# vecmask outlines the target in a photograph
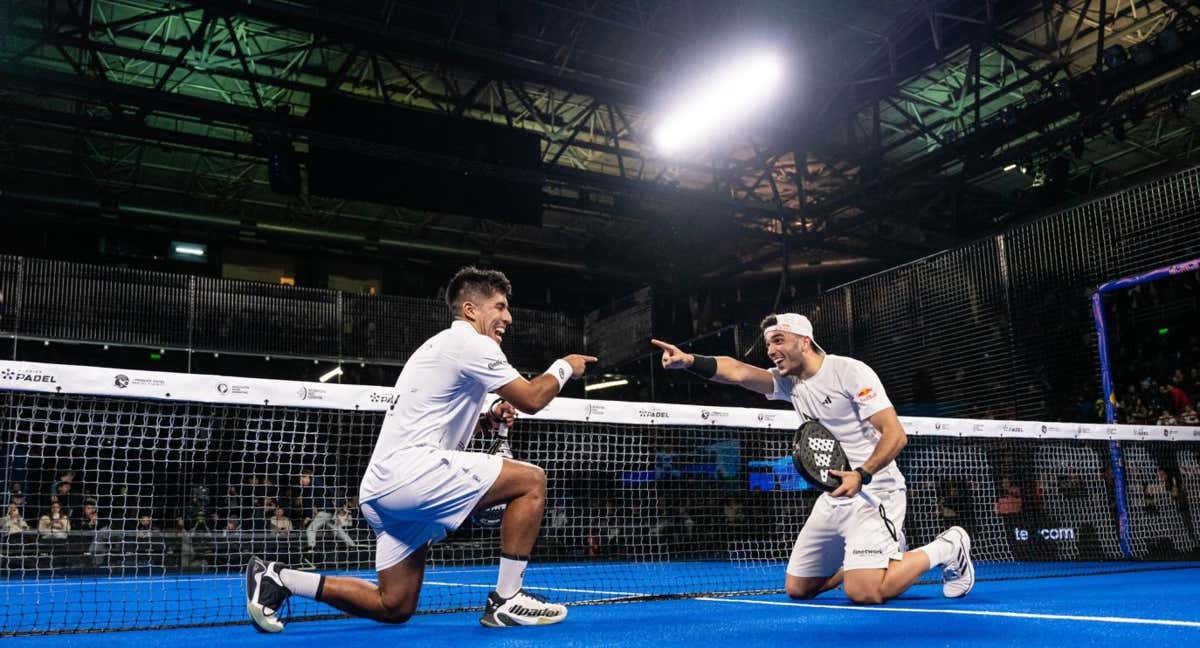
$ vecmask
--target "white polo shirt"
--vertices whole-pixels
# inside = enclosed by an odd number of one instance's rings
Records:
[[[852,468],[860,467],[874,451],[882,434],[867,420],[873,414],[893,406],[876,373],[865,363],[853,358],[827,354],[818,372],[806,380],[790,376],[781,376],[776,368],[768,369],[774,378],[775,390],[767,399],[790,401],[802,420],[815,420],[820,422],[838,439],[846,454]],[[894,460],[873,475],[872,482],[866,489],[872,491],[891,491],[905,488],[905,481]]]
[[[449,450],[463,450],[470,440],[487,394],[520,377],[495,341],[478,333],[467,321],[455,320],[450,327],[427,340],[406,363],[395,385],[396,399],[386,414],[370,461],[360,486],[360,501],[367,501],[390,492],[404,476],[405,465],[393,465],[392,457],[399,451],[418,446],[426,446]]]

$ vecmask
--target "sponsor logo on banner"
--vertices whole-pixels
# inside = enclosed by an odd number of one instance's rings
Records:
[[[1024,427],[1019,425],[1006,424],[1001,427],[1004,432],[1017,433],[1022,433],[1026,430]]]
[[[974,432],[983,432],[985,429],[985,425],[981,423],[975,423],[972,428]]]
[[[5,369],[0,374],[0,379],[6,381],[25,382],[48,383],[57,384],[56,375],[52,373],[38,369]]]
[[[1076,529],[1071,527],[1051,528],[1027,529],[1014,526],[1013,531],[1015,540],[1024,542],[1029,540],[1031,536],[1036,536],[1047,541],[1072,541],[1076,539]]]
[[[638,415],[640,418],[653,419],[664,419],[669,418],[669,414],[666,411],[654,408],[638,409]]]
[[[371,392],[369,396],[369,402],[374,403],[394,403],[398,397],[398,394],[387,392]]]
[[[145,378],[131,377],[125,374],[115,374],[113,383],[117,388],[124,389],[131,386],[150,387],[162,387],[166,385],[166,381],[158,378]]]
[[[951,427],[951,423],[935,422],[934,429],[937,430],[949,430]]]
[[[762,422],[773,423],[776,419],[778,414],[764,412],[760,412],[757,416],[757,419]]]
[[[216,387],[217,392],[221,394],[248,395],[251,390],[249,385],[231,385],[227,383],[219,383]]]
[[[701,410],[701,417],[705,420],[722,418],[730,416],[730,413],[728,412],[717,410]]]
[[[584,409],[586,417],[599,416],[603,416],[606,412],[605,405],[588,403]]]
[[[1133,432],[1134,437],[1146,438],[1150,436],[1150,432],[1144,428],[1140,427]]]
[[[1169,437],[1173,435],[1173,431],[1169,428],[1164,428],[1162,432],[1164,437]]]
[[[327,389],[313,388],[303,386],[297,391],[297,395],[303,400],[326,400],[327,394]]]

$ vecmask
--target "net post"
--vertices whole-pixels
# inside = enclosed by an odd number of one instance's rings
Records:
[[[1107,339],[1106,325],[1103,310],[1103,295],[1109,292],[1141,285],[1186,272],[1200,270],[1200,257],[1183,262],[1107,282],[1099,286],[1092,296],[1092,307],[1098,338],[1098,346],[1106,420],[1110,424],[1116,423],[1115,397]],[[1114,493],[1117,507],[1120,545],[1123,556],[1128,559],[1133,557],[1131,545],[1122,452],[1118,442],[1112,441],[1109,445],[1114,481]]]
[[[1106,324],[1103,309],[1103,295],[1108,284],[1104,284],[1092,294],[1092,308],[1097,334],[1103,394],[1107,423],[1112,424],[1116,423],[1115,398],[1107,340]],[[1109,441],[1109,456],[1113,473],[1114,495],[1118,521],[1118,540],[1123,557],[1130,560],[1133,556],[1132,551],[1122,452],[1118,441]]]

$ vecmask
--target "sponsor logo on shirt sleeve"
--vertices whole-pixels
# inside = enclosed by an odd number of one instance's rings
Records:
[[[861,402],[865,402],[873,399],[878,395],[871,387],[865,387],[858,391],[856,399]]]

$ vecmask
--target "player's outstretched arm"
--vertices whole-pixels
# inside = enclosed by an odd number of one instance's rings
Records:
[[[695,366],[697,356],[682,351],[674,345],[653,338],[650,343],[663,350],[662,361],[663,368],[687,370],[713,381],[728,384],[738,385],[748,390],[767,395],[774,393],[775,389],[773,377],[768,371],[742,362],[732,357],[715,356],[715,372],[710,376],[704,375],[700,368]]]
[[[496,392],[520,411],[527,414],[535,414],[549,404],[559,393],[568,379],[582,377],[588,363],[597,361],[596,357],[577,354],[571,354],[554,362],[545,373],[530,380],[519,377],[499,388]]]

